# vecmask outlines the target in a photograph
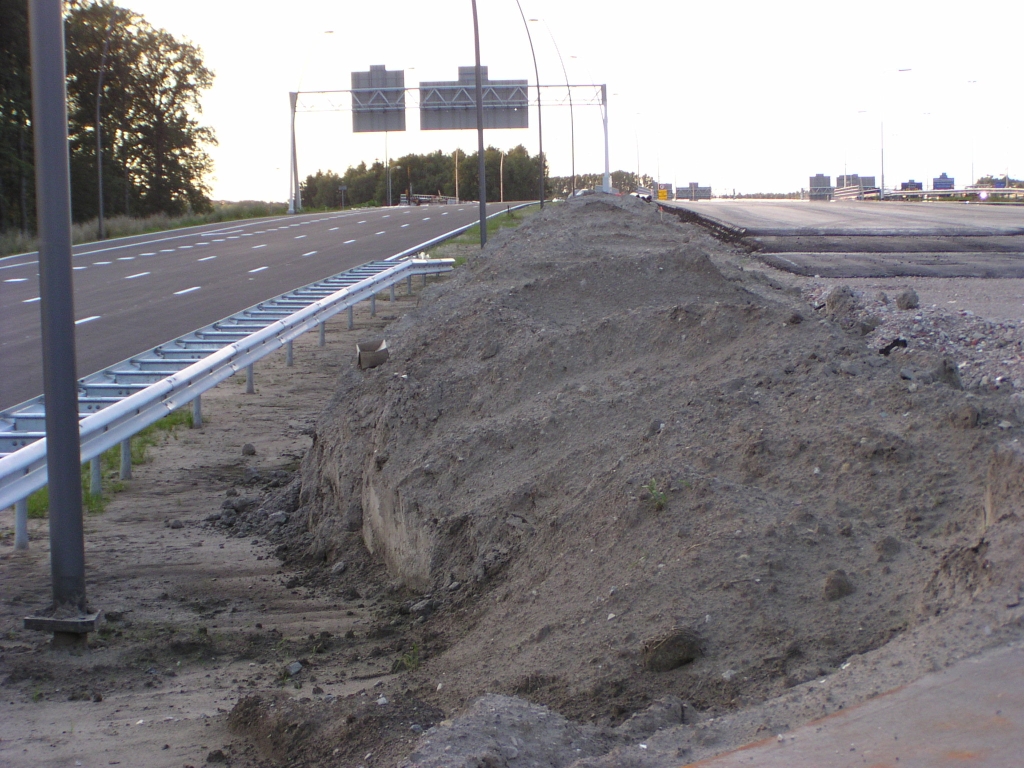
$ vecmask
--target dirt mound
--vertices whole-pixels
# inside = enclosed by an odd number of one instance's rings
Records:
[[[599,195],[548,210],[495,242],[386,332],[391,359],[377,369],[344,371],[303,464],[302,495],[293,519],[311,535],[308,555],[325,562],[365,558],[364,548],[388,567],[395,607],[389,626],[430,634],[442,650],[402,676],[402,687],[451,715],[483,692],[519,696],[575,719],[612,727],[666,694],[676,694],[707,717],[768,699],[840,666],[956,604],[974,582],[986,471],[1000,423],[1013,415],[1009,398],[963,393],[951,379],[901,376],[899,354],[880,356],[859,334],[831,321],[802,321],[814,311],[768,280],[715,261],[723,247],[698,230],[633,199],[619,201]],[[672,664],[644,664],[653,647],[674,634],[700,639]],[[977,424],[963,428],[955,415],[969,405],[978,411]]]

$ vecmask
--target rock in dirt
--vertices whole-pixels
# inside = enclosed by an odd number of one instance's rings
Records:
[[[220,749],[214,749],[206,757],[206,763],[226,763],[228,759],[224,752]]]
[[[342,574],[346,571],[347,567],[346,561],[342,560],[337,562],[332,566],[331,570],[331,574],[337,576]]]
[[[277,512],[270,515],[267,519],[268,523],[279,526],[288,522],[289,516],[283,512]]]
[[[899,309],[903,310],[916,309],[919,305],[919,298],[917,293],[911,287],[900,292],[895,299],[896,304]]]
[[[287,674],[290,676],[294,676],[299,674],[303,670],[303,666],[300,662],[296,661],[289,664],[286,668]]]
[[[855,590],[853,583],[847,573],[844,570],[836,569],[827,574],[824,583],[823,592],[824,598],[828,601],[834,601],[853,594]]]
[[[168,527],[172,529],[181,529],[184,527],[184,523],[178,519],[174,519],[167,523]]]
[[[837,317],[852,313],[857,308],[857,300],[854,291],[849,287],[845,285],[834,287],[827,295],[825,301],[825,309],[828,316]]]
[[[686,628],[675,628],[667,632],[649,639],[644,644],[642,650],[642,658],[644,667],[652,671],[659,672],[668,671],[696,660],[702,653],[702,640],[698,633]]]
[[[251,456],[256,455],[256,450],[255,446],[251,443],[245,443],[242,448],[242,454],[245,456]]]
[[[893,561],[902,549],[902,545],[900,541],[894,537],[887,536],[882,539],[874,543],[874,549],[878,557],[878,562],[889,562]]]
[[[979,421],[980,415],[979,411],[972,405],[967,405],[950,414],[950,420],[953,425],[963,429],[968,429],[976,427]]]

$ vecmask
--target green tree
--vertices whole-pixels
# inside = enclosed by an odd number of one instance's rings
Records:
[[[34,225],[33,144],[31,130],[31,94],[28,37],[27,0],[0,0],[0,233],[14,227],[27,233]]]

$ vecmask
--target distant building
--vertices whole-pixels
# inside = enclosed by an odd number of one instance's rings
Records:
[[[900,185],[900,191],[923,191],[923,183],[914,181],[913,179],[906,182],[902,182]]]
[[[933,190],[951,190],[955,189],[955,182],[954,178],[948,177],[944,171],[939,177],[933,179],[933,184],[932,186]]]
[[[819,173],[809,179],[809,200],[829,201],[833,199],[834,188],[831,183],[831,177]]]
[[[696,182],[690,182],[687,187],[680,187],[676,189],[676,199],[682,199],[694,201],[699,200],[708,200],[712,198],[712,191],[711,187],[702,187]]]

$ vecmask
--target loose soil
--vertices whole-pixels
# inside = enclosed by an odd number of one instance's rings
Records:
[[[108,619],[82,656],[49,651],[43,638],[20,628],[21,617],[45,607],[48,582],[44,522],[35,524],[30,553],[13,552],[10,534],[3,538],[0,678],[4,719],[0,762],[12,765],[230,765],[661,766],[682,764],[830,713],[985,649],[1022,639],[1019,419],[1012,378],[971,376],[923,330],[887,355],[879,354],[905,318],[870,303],[913,284],[863,285],[825,302],[834,286],[781,273],[638,200],[592,196],[551,208],[500,234],[449,279],[385,309],[396,321],[361,317],[355,332],[330,323],[324,349],[311,334],[297,345],[294,369],[277,359],[259,365],[255,398],[231,381],[204,397],[205,427],[169,438],[101,514],[86,521],[90,600]],[[998,281],[916,284],[922,305],[942,305],[955,289],[959,308],[1007,323],[1013,315],[989,313],[984,301]],[[392,359],[362,372],[351,362],[356,338],[386,335]],[[871,313],[894,317],[866,332]]]

